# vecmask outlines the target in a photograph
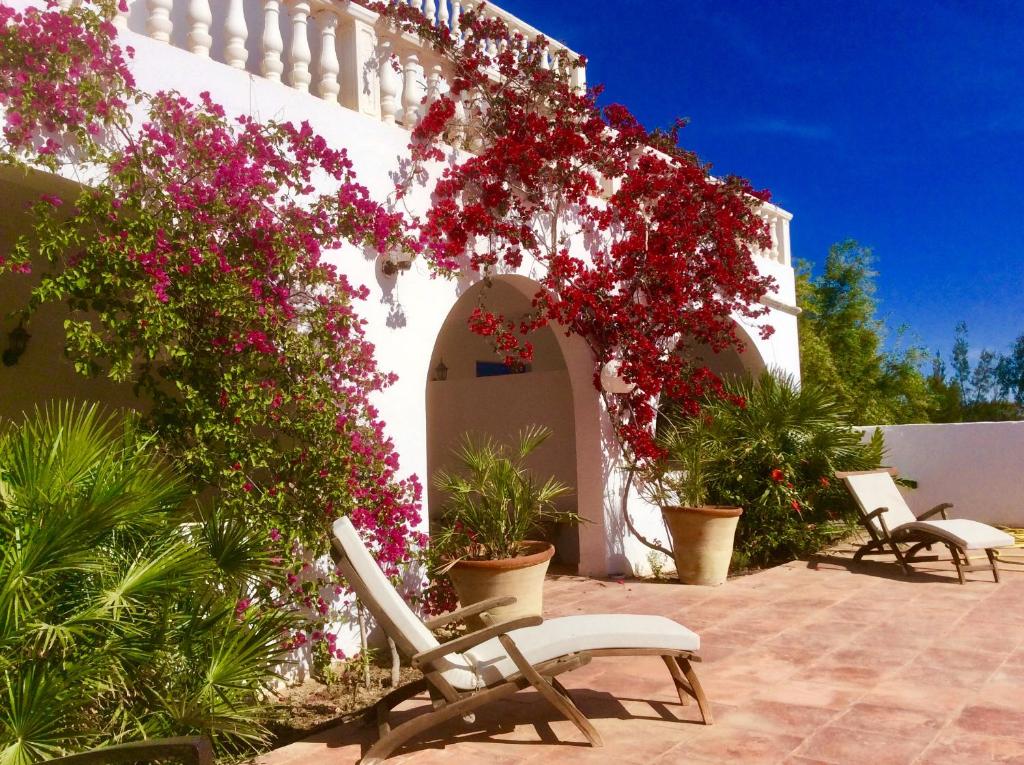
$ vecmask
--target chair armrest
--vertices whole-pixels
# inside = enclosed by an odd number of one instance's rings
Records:
[[[421,669],[441,658],[454,653],[460,653],[493,638],[521,628],[537,626],[543,623],[543,617],[536,615],[522,617],[486,627],[480,630],[465,635],[432,649],[418,653],[411,658],[412,667]]]
[[[432,631],[451,623],[465,619],[497,607],[515,604],[516,598],[512,596],[504,596],[483,600],[424,621],[425,625]]]
[[[888,512],[888,507],[879,507],[864,516],[864,521],[870,521],[876,517],[880,517],[884,513]]]
[[[103,747],[50,760],[47,762],[63,765],[112,765],[118,763],[133,763],[142,761],[163,760],[174,758],[188,765],[213,765],[213,753],[210,741],[204,736],[147,739]]]
[[[936,514],[941,514],[942,520],[948,520],[946,510],[953,507],[953,503],[941,503],[919,516],[917,520],[925,520]]]

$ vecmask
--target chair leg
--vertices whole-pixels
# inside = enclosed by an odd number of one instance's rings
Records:
[[[946,544],[952,556],[953,561],[957,571],[960,585],[965,585],[965,580],[963,568],[963,563],[961,562],[960,555],[961,552],[959,548],[952,544]]]
[[[452,703],[442,703],[440,707],[416,716],[391,729],[374,743],[361,758],[359,765],[379,765],[396,749],[415,735],[426,731],[442,722],[462,715],[484,704],[515,693],[520,689],[516,683],[510,682],[497,687],[478,692]]]
[[[390,732],[389,716],[392,709],[400,703],[427,689],[427,683],[425,679],[419,679],[394,689],[383,697],[369,709],[366,716],[368,721],[376,720],[380,737]]]
[[[567,718],[574,723],[592,746],[597,747],[603,746],[603,739],[587,718],[576,706],[568,695],[563,695],[527,661],[513,640],[507,635],[500,635],[499,640],[509,656],[514,662],[524,678],[553,706]]]
[[[990,548],[985,550],[991,566],[995,582],[999,584],[1000,580],[998,565],[998,559],[993,549]]]
[[[672,677],[681,705],[686,707],[690,702],[690,694],[682,671],[676,660],[675,655],[663,655],[662,658],[668,669]]]
[[[713,717],[710,704],[694,671],[690,662],[687,658],[677,657],[676,661],[691,689],[696,700],[702,716],[705,725],[713,725]]]

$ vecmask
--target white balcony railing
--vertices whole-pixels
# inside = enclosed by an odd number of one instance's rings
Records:
[[[314,95],[384,121],[412,128],[423,114],[423,103],[446,92],[450,71],[449,64],[413,35],[399,34],[375,12],[347,0],[134,0],[128,13],[119,13],[116,24],[202,56]],[[447,28],[459,36],[462,12],[478,4],[456,0],[408,0],[408,4],[422,11],[432,24]],[[541,36],[541,32],[498,7],[487,4],[485,15],[502,19],[512,31],[532,40]],[[548,41],[548,66],[558,66],[557,51],[573,52],[558,42]],[[585,85],[585,70],[570,73],[578,88]],[[500,39],[487,42],[493,53],[499,49]]]

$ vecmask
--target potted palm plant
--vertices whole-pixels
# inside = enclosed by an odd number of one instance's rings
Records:
[[[557,509],[556,500],[570,492],[569,487],[550,476],[541,483],[525,465],[526,459],[551,436],[551,430],[545,427],[531,426],[521,432],[515,445],[500,444],[491,438],[477,439],[466,433],[455,453],[461,468],[458,472],[439,471],[434,477],[435,486],[447,496],[438,527],[432,538],[435,551],[445,562],[440,571],[447,573],[463,606],[496,597],[514,596],[516,603],[489,611],[490,619],[501,620],[542,613],[543,580],[554,551],[554,545],[536,539],[545,524],[579,522],[577,513]]]
[[[720,456],[721,442],[712,431],[710,423],[700,415],[669,420],[659,434],[659,442],[667,456],[647,470],[643,484],[649,499],[661,507],[664,520],[672,540],[672,549],[678,578],[682,583],[716,586],[726,581],[733,550],[734,539],[739,518],[743,511],[740,507],[711,503],[713,480],[709,472]]]

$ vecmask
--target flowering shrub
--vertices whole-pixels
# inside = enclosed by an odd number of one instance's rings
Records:
[[[281,575],[265,584],[265,594],[285,592],[318,622],[327,619],[327,601],[341,585],[333,570],[318,571],[311,561],[326,551],[330,520],[347,513],[368,536],[384,569],[394,574],[421,540],[411,529],[418,523],[419,483],[400,474],[399,458],[370,399],[394,380],[377,367],[356,306],[369,294],[324,259],[325,252],[347,245],[377,251],[415,247],[407,241],[401,216],[384,210],[357,181],[345,151],[332,148],[306,124],[262,123],[247,117],[231,120],[205,94],[198,105],[172,92],[145,98],[134,87],[108,27],[93,10],[82,8],[66,16],[53,10],[16,15],[4,10],[4,35],[15,51],[36,49],[39,68],[32,82],[57,83],[66,80],[81,96],[69,123],[32,95],[4,89],[4,104],[30,132],[11,132],[7,161],[50,167],[52,154],[38,138],[55,126],[72,125],[78,153],[88,157],[96,180],[71,201],[51,197],[35,205],[33,230],[19,240],[0,271],[40,270],[27,313],[50,301],[67,304],[66,351],[80,372],[131,384],[149,403],[144,421],[198,490],[213,494],[226,511],[241,510],[276,549]],[[20,56],[2,56],[0,82],[17,84],[26,65]],[[147,118],[132,130],[124,105],[132,101],[145,103]],[[116,135],[98,136],[97,124],[122,126]],[[100,83],[88,71],[111,76]],[[67,56],[46,54],[69,46]]]
[[[585,340],[594,354],[596,386],[600,367],[613,358],[621,360],[622,377],[636,388],[607,402],[621,442],[640,460],[661,454],[653,438],[654,402],[664,394],[694,412],[705,394],[721,392],[716,375],[675,351],[680,341],[701,341],[715,350],[742,346],[733,333],[732,314],[756,318],[765,312],[758,304],[772,280],[758,276],[750,252],[769,243],[769,233],[756,208],[769,197],[738,178],[714,179],[694,155],[677,147],[679,123],[669,132],[647,132],[623,105],[597,106],[598,89],[583,93],[572,86],[568,72],[584,63],[562,53],[549,65],[544,38],[528,40],[476,9],[460,16],[461,39],[430,23],[406,3],[374,5],[403,30],[421,36],[452,64],[449,93],[434,97],[412,137],[413,170],[399,183],[398,195],[406,193],[432,162],[447,159],[432,187],[432,203],[418,230],[428,261],[441,274],[467,269],[487,275],[519,267],[529,258],[543,266],[531,314],[518,321],[481,309],[470,318],[470,330],[489,337],[510,367],[530,360],[532,349],[523,336],[552,322]],[[471,153],[446,158],[444,143],[468,148]]]

